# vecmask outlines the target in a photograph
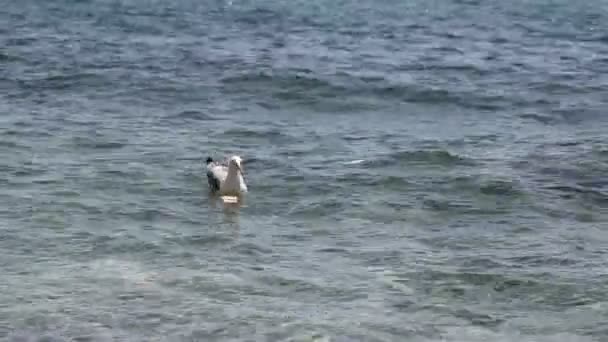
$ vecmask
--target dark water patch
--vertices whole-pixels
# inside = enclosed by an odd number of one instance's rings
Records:
[[[305,279],[268,274],[256,277],[255,281],[264,286],[272,290],[272,296],[296,295],[297,301],[304,302],[312,300],[318,300],[319,296],[325,298],[347,302],[364,299],[367,295],[364,291],[356,289],[347,289],[340,287],[336,287],[325,284],[321,284]]]
[[[108,170],[101,170],[96,172],[99,177],[106,177],[112,179],[124,179],[124,178],[140,180],[145,179],[146,175],[145,171],[137,170],[131,170],[127,169],[123,170],[113,169]],[[118,177],[120,178],[113,178]]]
[[[552,185],[544,187],[545,189],[558,192],[560,197],[564,199],[572,199],[576,198],[580,199],[584,203],[594,204],[602,207],[608,205],[608,192],[586,188],[581,186],[567,185]]]
[[[519,277],[493,273],[469,272],[454,272],[428,271],[422,273],[414,274],[410,275],[425,282],[435,283],[439,286],[448,286],[451,284],[462,284],[478,286],[487,286],[492,288],[498,292],[503,292],[509,290],[521,289],[522,287],[535,288],[540,291],[546,283],[542,278],[524,277]]]
[[[186,122],[193,121],[215,121],[220,119],[196,110],[185,110],[175,114],[167,116],[166,119],[173,121],[188,121]]]
[[[297,180],[296,178],[303,175],[297,174],[291,174],[291,172],[299,172],[299,170],[290,165],[287,161],[281,158],[267,158],[252,156],[242,156],[243,159],[242,162],[245,167],[250,170],[266,171],[273,170],[280,171],[288,177],[296,177],[292,180]],[[277,155],[283,155],[282,153]]]
[[[469,159],[444,150],[435,150],[431,151],[406,151],[394,153],[390,156],[396,161],[417,162],[449,166],[454,165],[465,165],[470,166],[476,164],[471,160]]]
[[[527,255],[510,257],[505,260],[521,268],[530,267],[562,266],[573,266],[580,263],[580,260],[573,259],[566,256],[549,256],[545,254],[541,254],[537,255]]]
[[[384,188],[394,190],[392,191],[404,190],[414,185],[408,181],[405,177],[375,175],[362,172],[357,173],[350,173],[336,177],[336,181],[350,187],[358,188],[363,187]]]
[[[80,148],[96,150],[109,150],[120,149],[126,146],[126,144],[119,142],[97,141],[90,137],[75,137],[71,139],[73,144]]]
[[[252,26],[256,28],[260,27],[265,27],[269,25],[275,24],[275,25],[283,23],[286,18],[287,13],[283,13],[277,10],[267,8],[257,7],[256,8],[243,10],[236,12],[235,20],[240,23],[246,24],[248,26]]]
[[[13,169],[12,175],[15,177],[27,177],[40,176],[44,175],[49,171],[45,169],[24,165],[14,170]]]
[[[81,211],[90,215],[99,215],[103,213],[102,209],[92,205],[86,203],[82,201],[65,201],[61,203],[67,208],[65,209],[74,210],[81,210]]]
[[[13,62],[22,60],[20,57],[6,53],[4,53],[0,51],[0,62]]]
[[[371,138],[371,137],[363,135],[360,135],[349,134],[342,136],[342,139],[349,142],[356,142],[370,140]]]
[[[264,275],[262,276],[256,277],[256,281],[271,287],[278,291],[280,295],[280,293],[297,293],[301,295],[308,293],[318,293],[323,291],[323,288],[311,282],[306,281],[301,279],[289,278],[284,277],[276,275]]]
[[[26,37],[20,37],[16,38],[7,38],[5,42],[6,46],[12,46],[16,47],[27,46],[37,42],[40,38]]]
[[[169,210],[164,208],[139,208],[132,206],[117,208],[116,212],[112,213],[114,214],[129,218],[139,222],[154,222],[159,220],[168,219],[172,219],[176,218],[176,214]]]
[[[277,153],[278,156],[285,157],[290,157],[305,158],[306,156],[313,155],[314,153],[314,149],[312,148],[308,150],[284,150]]]
[[[340,339],[336,339],[336,341],[361,341],[365,340],[376,341],[381,341],[386,340],[385,338],[375,337],[378,336],[390,336],[389,340],[416,340],[422,337],[424,341],[435,341],[438,337],[440,335],[437,329],[427,326],[427,324],[423,324],[412,326],[408,324],[406,325],[395,325],[388,322],[375,322],[371,320],[369,321],[364,321],[358,324],[359,325],[369,331],[373,332],[372,334],[365,336],[350,335],[348,338]],[[405,304],[408,300],[402,300],[401,303]]]
[[[587,181],[582,181],[578,182],[578,185],[584,188],[597,190],[606,188],[607,190],[608,188],[608,177],[604,178],[600,178]]]
[[[175,244],[184,247],[193,246],[197,248],[201,248],[222,247],[234,243],[234,238],[228,235],[214,234],[206,234],[204,235],[194,235],[190,236],[178,237],[165,238],[165,242],[166,241],[171,244]]]
[[[287,243],[291,242],[300,243],[305,243],[311,241],[312,238],[310,234],[306,233],[284,233],[282,234],[278,234],[277,237],[284,241],[288,242]]]
[[[273,250],[254,243],[242,242],[230,248],[234,251],[242,255],[249,257],[261,256],[265,255],[269,255],[273,253]]]
[[[471,144],[475,145],[492,144],[498,142],[502,136],[495,134],[476,134],[474,135],[467,135],[465,138],[465,142],[459,141],[461,140],[450,141],[449,144],[453,144],[458,145],[463,144]]]
[[[397,99],[404,102],[417,103],[439,104],[458,103],[460,102],[460,98],[449,90],[437,88],[426,88],[414,85],[389,85],[387,86],[379,86],[369,89],[357,89],[354,93],[363,95],[368,92],[380,98]]]
[[[361,99],[373,99],[377,101],[384,101],[388,100],[412,103],[423,103],[435,105],[448,104],[453,104],[469,108],[494,109],[501,107],[505,99],[501,97],[483,96],[484,95],[458,93],[451,90],[434,87],[428,87],[417,84],[392,84],[385,80],[373,81],[365,76],[358,76],[347,74],[328,75],[323,78],[312,75],[258,73],[227,77],[222,80],[226,91],[232,93],[252,93],[264,96],[268,96],[283,102],[293,102],[305,105],[316,104],[348,104],[345,100],[354,101],[363,109],[374,108],[373,104]],[[343,101],[335,102],[337,98]]]
[[[7,148],[17,148],[21,146],[18,143],[11,141],[0,140],[0,148],[4,147]]]
[[[375,160],[371,160],[369,164],[372,166],[380,167],[405,164],[406,165],[437,166],[447,167],[462,166],[475,166],[476,162],[469,158],[460,156],[454,153],[444,150],[417,150],[415,151],[399,151],[386,155]]]
[[[551,116],[539,114],[530,113],[528,114],[523,114],[519,115],[520,118],[537,122],[547,125],[554,125],[559,123],[561,121],[556,118]]]
[[[47,131],[35,130],[24,129],[22,130],[8,129],[4,131],[3,130],[2,135],[9,137],[50,137],[53,135]],[[0,144],[1,146],[1,141]]]
[[[593,40],[599,42],[608,44],[608,34],[602,34],[604,35],[599,35],[594,38]]]
[[[463,257],[461,261],[461,266],[465,268],[470,271],[479,272],[484,271],[488,269],[500,269],[505,267],[505,264],[496,260],[496,259],[489,257],[484,257],[480,256],[475,258],[467,257]]]
[[[51,91],[80,89],[105,87],[108,86],[108,81],[104,76],[90,73],[77,73],[75,74],[52,75],[39,79],[30,79],[21,81],[21,87],[27,90],[53,90]]]
[[[526,196],[526,192],[518,182],[512,180],[502,179],[496,179],[478,176],[460,176],[456,177],[446,177],[439,181],[433,181],[434,187],[446,194],[460,194],[457,207],[463,206],[467,207],[474,204],[485,206],[484,204],[496,206],[497,211],[501,203],[505,205],[517,199],[522,199]],[[491,202],[486,202],[491,199]],[[504,200],[507,202],[500,202]]]
[[[564,141],[562,142],[557,142],[555,145],[559,147],[570,147],[579,146],[584,144],[584,142],[580,141]]]
[[[297,217],[307,218],[316,217],[316,218],[321,217],[336,215],[340,213],[346,206],[345,202],[341,200],[329,198],[330,199],[320,200],[316,202],[307,204],[302,204],[295,207],[292,211],[290,215]],[[327,188],[324,186],[319,186],[320,190],[327,192]]]
[[[467,140],[463,139],[420,139],[413,142],[412,141],[412,145],[422,150],[441,150],[449,146],[449,147],[453,148],[464,147],[468,145]],[[399,143],[394,145],[398,147],[397,150],[399,150],[402,148]],[[475,140],[474,138],[470,140]]]
[[[412,186],[412,183],[408,181],[405,177],[391,176],[383,176],[385,177],[376,178],[375,182],[372,180],[370,181],[372,185],[380,187],[384,187],[395,190],[401,189],[405,189]]]
[[[448,199],[436,198],[427,198],[422,201],[423,208],[426,209],[439,212],[443,212],[464,211],[470,209],[471,203],[464,203],[460,202],[452,201]]]
[[[80,196],[80,192],[73,190],[69,190],[65,189],[67,190],[60,190],[52,191],[50,194],[54,196],[65,198],[75,197],[79,197]]]
[[[551,113],[553,115],[561,122],[568,124],[578,124],[582,123],[586,121],[595,121],[600,118],[605,114],[603,109],[577,105],[566,108],[561,108],[552,110]]]
[[[224,78],[222,82],[227,86],[229,91],[259,91],[268,90],[287,98],[291,96],[298,98],[304,94],[312,92],[331,97],[334,94],[340,93],[342,88],[334,86],[330,83],[313,76],[305,76],[297,74],[280,74],[276,75],[267,73],[258,73],[256,74],[246,74]]]
[[[241,128],[233,128],[225,131],[218,136],[227,138],[236,139],[250,139],[256,141],[266,141],[266,142],[279,144],[280,143],[290,143],[296,141],[294,137],[290,135],[285,133],[278,129],[258,129],[260,130]]]
[[[396,265],[402,262],[403,256],[402,251],[390,250],[378,250],[374,251],[368,251],[352,252],[352,257],[359,259],[367,266],[381,266]]]
[[[559,96],[575,94],[583,94],[587,93],[589,89],[586,87],[579,86],[566,82],[571,82],[572,80],[566,78],[571,77],[577,77],[573,75],[564,75],[559,78],[566,79],[561,82],[549,81],[536,84],[537,83],[529,84],[528,87],[533,91],[539,91],[546,94],[556,95]]]
[[[33,122],[29,121],[22,120],[18,120],[13,124],[15,127],[24,128],[34,127],[35,125]]]
[[[496,196],[516,196],[523,195],[521,188],[515,183],[511,181],[497,180],[490,180],[492,181],[487,181],[481,184],[479,188],[480,193],[485,195]]]
[[[459,74],[482,76],[487,75],[489,71],[472,64],[422,64],[421,69],[425,71],[450,72],[456,72]],[[442,52],[449,52],[453,53],[455,52],[461,55],[463,54],[461,50],[457,48],[442,47]]]
[[[410,209],[414,207],[412,204],[408,203],[398,202],[386,201],[382,201],[382,205],[387,206],[385,207],[393,209],[397,212],[404,210]]]
[[[346,255],[350,254],[350,253],[347,249],[336,247],[323,247],[325,248],[320,248],[315,251],[319,253],[337,254]]]
[[[496,316],[491,314],[479,313],[469,309],[463,308],[464,309],[451,310],[454,316],[468,321],[473,325],[477,326],[494,328],[499,326],[503,324],[505,320]]]
[[[545,176],[539,181],[542,183],[550,183],[555,182],[555,178],[559,179],[562,181],[577,181],[586,178],[587,172],[575,167],[562,166],[560,160],[553,160],[542,155],[533,155],[538,157],[536,160],[532,159],[530,160],[534,160],[533,164],[536,168],[536,172],[540,175]],[[555,164],[552,166],[545,166],[548,164]],[[539,166],[538,163],[542,163]]]
[[[134,253],[142,253],[149,256],[155,256],[166,255],[167,251],[157,244],[140,240],[130,237],[125,236],[118,241],[115,239],[105,243],[93,243],[91,249],[91,254],[102,255],[112,255],[116,256],[124,254],[125,255],[131,255]]]

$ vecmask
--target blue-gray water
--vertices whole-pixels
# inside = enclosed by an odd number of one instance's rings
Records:
[[[285,0],[94,0],[6,1],[0,7],[0,340],[17,341],[608,341],[608,5],[607,1],[391,0]],[[232,153],[242,154],[250,193],[242,208],[226,208],[209,198],[203,166],[207,154],[220,158]]]

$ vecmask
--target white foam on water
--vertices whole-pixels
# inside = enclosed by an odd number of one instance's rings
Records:
[[[343,163],[346,165],[353,165],[360,164],[366,161],[362,159],[359,160],[356,160],[350,161]]]

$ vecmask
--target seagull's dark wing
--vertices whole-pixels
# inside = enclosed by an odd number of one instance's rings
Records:
[[[225,179],[227,174],[227,168],[219,163],[210,163],[207,168],[207,176],[209,187],[212,192],[217,192],[220,190],[221,184]]]

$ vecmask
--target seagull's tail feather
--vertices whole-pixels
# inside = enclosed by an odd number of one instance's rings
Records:
[[[210,157],[207,157],[206,162],[207,165],[211,164],[213,161],[214,160]]]

